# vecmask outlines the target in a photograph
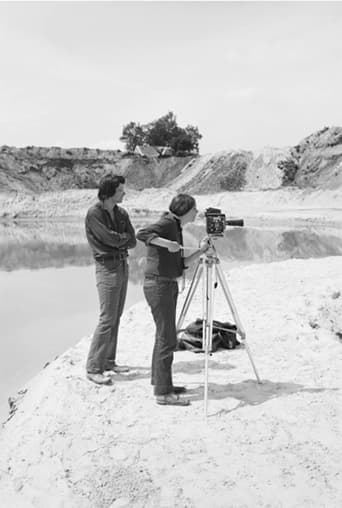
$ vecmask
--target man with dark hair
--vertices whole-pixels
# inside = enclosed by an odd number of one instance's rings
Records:
[[[174,216],[179,217],[183,216],[190,210],[196,208],[196,202],[194,198],[190,195],[186,194],[177,194],[171,201],[169,206],[169,210]],[[197,214],[197,209],[196,212]]]
[[[151,382],[153,386],[157,404],[166,405],[186,406],[190,403],[189,399],[178,396],[186,391],[186,387],[173,385],[172,372],[173,354],[177,346],[176,317],[176,310],[178,294],[178,286],[177,279],[182,276],[185,269],[203,253],[208,250],[209,244],[207,240],[202,241],[199,248],[184,258],[182,229],[184,225],[195,220],[197,213],[196,202],[194,198],[187,194],[179,194],[172,199],[169,208],[169,212],[164,213],[158,221],[139,230],[136,237],[147,246],[144,287],[144,294],[151,311],[156,326],[155,341],[152,357]]]
[[[104,375],[105,370],[110,374],[128,371],[127,367],[116,365],[116,356],[118,329],[126,297],[128,277],[127,250],[136,246],[135,232],[127,212],[119,206],[125,194],[124,188],[125,178],[119,175],[109,174],[103,177],[99,184],[98,195],[99,201],[88,210],[85,221],[86,236],[95,260],[96,282],[99,296],[100,310],[99,323],[94,333],[89,352],[86,366],[88,379],[98,384],[111,384],[113,378]]]

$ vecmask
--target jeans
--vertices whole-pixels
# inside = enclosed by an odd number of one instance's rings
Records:
[[[178,293],[178,286],[177,281],[171,280],[161,280],[157,278],[153,279],[145,279],[144,286],[144,295],[150,307],[156,327],[155,342],[152,357],[152,362],[151,383],[154,387],[154,395],[164,395],[172,392],[173,385],[172,380],[172,370],[173,354],[177,346],[176,321],[176,309]]]
[[[109,370],[114,367],[116,355],[118,330],[121,316],[123,311],[127,291],[128,275],[128,266],[126,260],[110,260],[112,261],[96,262],[96,283],[98,291],[100,307],[100,315],[98,325],[94,333],[89,352],[86,367],[88,373],[101,373],[105,370]]]

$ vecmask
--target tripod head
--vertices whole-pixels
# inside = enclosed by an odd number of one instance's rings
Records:
[[[209,235],[203,238],[200,243],[205,243],[209,246],[208,249],[200,256],[205,258],[207,262],[210,260],[215,261],[213,260],[218,260],[218,257],[216,249],[214,242],[215,238],[215,236]]]

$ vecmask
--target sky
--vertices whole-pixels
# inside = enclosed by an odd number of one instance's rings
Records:
[[[132,121],[142,124],[151,122],[171,111],[175,114],[180,127],[197,126],[203,137],[200,142],[200,154],[237,149],[260,149],[266,146],[282,147],[295,145],[305,137],[326,126],[342,126],[342,2],[65,2],[0,2],[0,145],[29,146],[96,147],[106,149],[125,148],[119,140],[124,125]]]

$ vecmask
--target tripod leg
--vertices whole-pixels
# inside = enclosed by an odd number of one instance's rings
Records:
[[[204,305],[203,330],[203,347],[205,355],[205,372],[204,395],[204,408],[205,416],[207,416],[208,400],[208,385],[209,363],[209,358],[212,348],[212,336],[213,314],[214,301],[213,298],[213,263],[207,261],[206,264],[205,274],[203,288],[205,298]]]
[[[238,330],[237,330],[241,338],[244,343],[246,351],[248,355],[256,377],[258,383],[262,383],[260,379],[253,360],[249,347],[246,341],[246,335],[239,317],[235,306],[227,283],[222,270],[219,264],[216,264],[216,271],[228,304],[230,308],[236,324]]]
[[[187,294],[181,311],[178,319],[176,327],[177,331],[181,330],[187,312],[191,302],[194,294],[196,290],[203,270],[202,259],[200,259],[195,270],[189,289]]]

